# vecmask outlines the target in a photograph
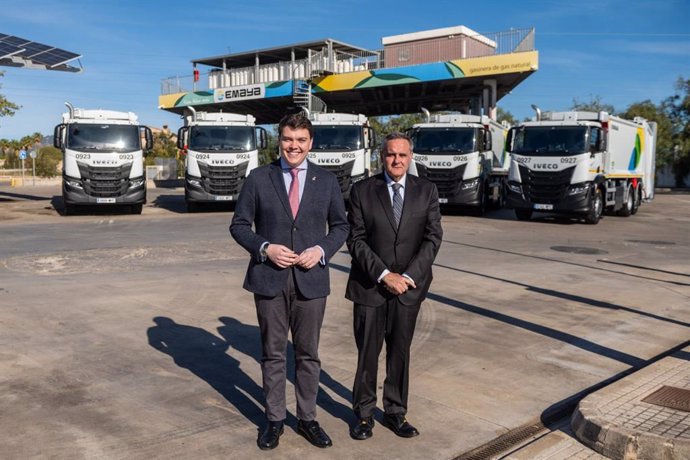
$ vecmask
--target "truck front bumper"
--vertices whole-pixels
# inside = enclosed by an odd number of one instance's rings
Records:
[[[241,190],[241,184],[237,187],[238,192],[226,195],[213,194],[206,191],[200,178],[192,176],[185,176],[185,202],[197,202],[204,203],[237,201],[239,195],[239,190]]]
[[[95,196],[87,193],[82,179],[77,179],[69,177],[63,177],[62,195],[65,203],[71,205],[111,205],[134,204],[146,204],[146,181],[142,178],[130,179],[127,185],[123,187],[117,196]]]
[[[589,212],[591,207],[591,197],[592,189],[590,186],[586,191],[579,193],[573,193],[567,192],[557,199],[544,200],[545,202],[537,202],[526,198],[523,193],[521,185],[513,182],[510,182],[507,188],[506,203],[509,208],[521,210],[530,210],[540,212],[566,214],[585,214]]]

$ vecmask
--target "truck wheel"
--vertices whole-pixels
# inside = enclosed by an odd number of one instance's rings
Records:
[[[137,215],[142,213],[143,205],[141,204],[130,205],[130,213],[133,214],[137,214]]]
[[[527,221],[531,218],[533,211],[529,209],[515,209],[515,214],[517,219],[521,221]]]
[[[641,202],[642,198],[642,188],[638,183],[638,185],[634,191],[634,197],[633,206],[631,212],[632,216],[638,212]]]
[[[479,203],[475,210],[475,214],[480,217],[486,213],[487,203],[487,188],[486,183],[482,183],[481,188],[479,192],[479,198],[480,202]]]
[[[625,217],[629,217],[632,213],[636,199],[636,191],[630,183],[627,190],[627,197],[623,206],[618,213],[619,215]]]
[[[585,218],[585,223],[593,225],[598,223],[603,213],[603,199],[601,189],[595,188],[592,194],[590,202],[590,209]]]

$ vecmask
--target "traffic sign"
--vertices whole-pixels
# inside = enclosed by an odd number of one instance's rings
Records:
[[[27,158],[27,154],[26,150],[23,149],[19,151],[19,159],[21,160],[25,160]]]
[[[31,150],[29,153],[29,156],[33,159],[35,159],[37,156],[37,152],[35,150]]]

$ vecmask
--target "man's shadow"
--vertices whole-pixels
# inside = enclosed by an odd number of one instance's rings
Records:
[[[254,401],[264,402],[263,392],[260,386],[240,369],[240,362],[226,353],[229,347],[227,342],[203,329],[177,323],[168,317],[156,317],[152,319],[156,325],[147,329],[147,334],[149,345],[161,352],[171,356],[177,365],[188,370],[201,379],[206,382],[234,406],[243,415],[258,427],[264,423],[264,408],[258,405]]]
[[[262,353],[259,327],[242,323],[234,318],[224,316],[218,319],[225,325],[218,328],[219,333],[231,347],[253,358],[260,364]],[[317,405],[334,417],[342,420],[346,423],[350,423],[354,418],[351,407],[336,401],[320,386],[317,396]],[[320,376],[320,384],[326,386],[339,396],[351,404],[352,398],[351,391],[333,378],[322,368]],[[294,384],[295,380],[294,353],[292,343],[288,341],[287,356],[287,379]]]

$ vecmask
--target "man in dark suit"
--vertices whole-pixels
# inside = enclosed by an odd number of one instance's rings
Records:
[[[418,313],[432,280],[432,265],[442,241],[441,217],[436,186],[427,180],[407,174],[412,157],[412,140],[402,133],[393,133],[384,138],[381,154],[384,166],[383,173],[357,183],[351,191],[348,218],[351,232],[346,243],[353,259],[345,296],[354,302],[354,332],[358,353],[358,362],[353,391],[353,409],[359,421],[349,429],[353,439],[363,440],[371,437],[374,424],[373,414],[377,403],[376,389],[378,358],[385,340],[387,373],[383,390],[384,424],[400,437],[415,437],[420,433],[406,419],[408,396],[410,349]]]
[[[230,228],[233,238],[251,254],[243,287],[254,293],[262,344],[261,365],[266,406],[267,425],[260,431],[257,443],[262,450],[274,449],[278,444],[286,415],[285,389],[286,385],[286,352],[289,330],[292,336],[295,355],[298,432],[317,447],[328,447],[333,443],[315,419],[320,367],[318,347],[327,296],[330,292],[328,262],[345,241],[349,230],[341,192],[335,175],[306,160],[311,147],[313,135],[311,123],[305,115],[299,113],[285,116],[278,125],[280,159],[251,172],[240,193]]]

